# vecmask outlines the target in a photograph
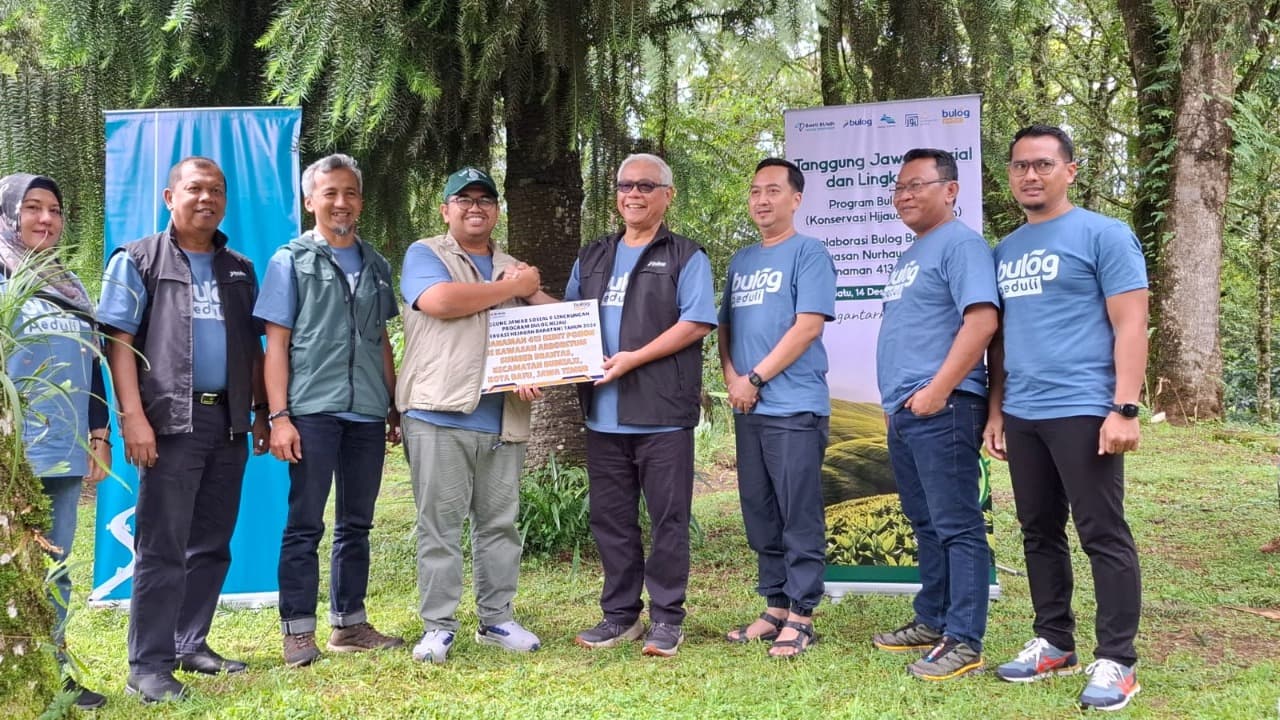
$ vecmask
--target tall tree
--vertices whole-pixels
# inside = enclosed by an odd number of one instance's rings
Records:
[[[1252,2],[1245,0],[1117,0],[1128,37],[1145,143],[1151,143],[1151,159],[1142,167],[1137,193],[1149,215],[1134,218],[1148,251],[1156,250],[1155,297],[1155,402],[1175,422],[1223,416],[1222,356],[1219,338],[1219,317],[1223,234],[1227,196],[1231,178],[1233,133],[1230,124],[1236,95],[1257,79],[1258,67],[1266,67],[1274,56],[1269,29],[1280,17],[1280,1]]]

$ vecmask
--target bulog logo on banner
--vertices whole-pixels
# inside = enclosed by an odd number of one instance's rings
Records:
[[[798,231],[821,239],[829,250],[837,270],[836,321],[827,325],[823,341],[833,362],[827,376],[833,400],[829,444],[823,468],[823,492],[827,513],[827,592],[837,598],[847,592],[913,593],[919,586],[913,533],[900,507],[889,462],[882,407],[876,382],[876,344],[885,293],[900,289],[905,277],[890,278],[898,259],[916,236],[901,222],[892,204],[892,190],[905,153],[912,148],[928,147],[949,150],[957,159],[960,189],[955,208],[957,217],[976,231],[982,233],[980,96],[973,95],[787,111],[786,116],[786,156],[805,173],[806,189],[796,221]],[[990,535],[990,499],[984,463],[981,484]],[[992,568],[990,592],[993,597],[1000,593]]]

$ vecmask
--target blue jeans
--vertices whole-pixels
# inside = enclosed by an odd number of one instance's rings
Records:
[[[330,624],[338,628],[366,622],[365,601],[370,563],[369,533],[373,526],[375,504],[380,487],[385,451],[385,423],[352,421],[325,414],[313,414],[291,418],[300,436],[302,460],[289,466],[290,482],[287,523],[284,531],[278,569],[279,609],[284,634],[315,632],[317,597],[319,586],[318,547],[325,531],[324,514],[331,485],[336,487],[330,585]]]
[[[921,418],[904,408],[889,417],[888,434],[889,456],[904,512],[911,522],[915,534],[922,587],[914,600],[915,619],[981,652],[986,627],[991,557],[980,503],[979,447],[987,415],[987,400],[968,393],[954,392],[941,412]]]
[[[71,580],[66,560],[71,551],[77,526],[77,506],[82,484],[81,476],[41,477],[43,489],[51,504],[51,527],[48,539],[61,552],[49,554],[57,564],[50,572],[57,594],[49,593],[55,609],[58,619],[53,632],[54,645],[61,650],[65,639],[65,624],[71,589]]]

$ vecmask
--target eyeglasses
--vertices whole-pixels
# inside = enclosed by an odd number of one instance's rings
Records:
[[[646,195],[652,193],[655,189],[660,188],[670,187],[670,184],[658,183],[654,183],[646,181],[637,182],[621,181],[616,184],[617,191],[621,193],[629,193],[634,189],[638,189],[641,193]]]
[[[952,180],[946,179],[936,179],[938,180],[924,181],[916,180],[906,185],[895,185],[892,189],[892,195],[897,196],[905,193],[918,194],[925,186],[933,184],[952,182]]]
[[[483,210],[490,210],[497,206],[498,202],[495,198],[486,196],[475,198],[464,196],[453,196],[448,201],[455,204],[461,209],[465,211],[477,206]]]
[[[1010,161],[1007,166],[1011,175],[1016,176],[1022,176],[1026,174],[1029,168],[1033,168],[1038,175],[1045,176],[1052,173],[1058,163],[1057,159],[1049,158],[1042,158],[1032,161]]]

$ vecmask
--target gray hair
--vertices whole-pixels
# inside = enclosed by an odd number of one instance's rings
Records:
[[[660,182],[669,186],[674,186],[672,169],[661,157],[653,154],[643,153],[638,153],[630,155],[623,160],[618,168],[617,179],[621,180],[622,171],[631,163],[643,161],[651,163],[658,167],[659,171],[659,178]]]
[[[314,162],[306,168],[302,175],[301,186],[304,197],[310,197],[315,188],[315,174],[320,173],[328,173],[340,169],[350,170],[356,176],[358,189],[363,193],[363,185],[362,174],[355,159],[348,155],[340,153],[335,153],[322,158]]]

